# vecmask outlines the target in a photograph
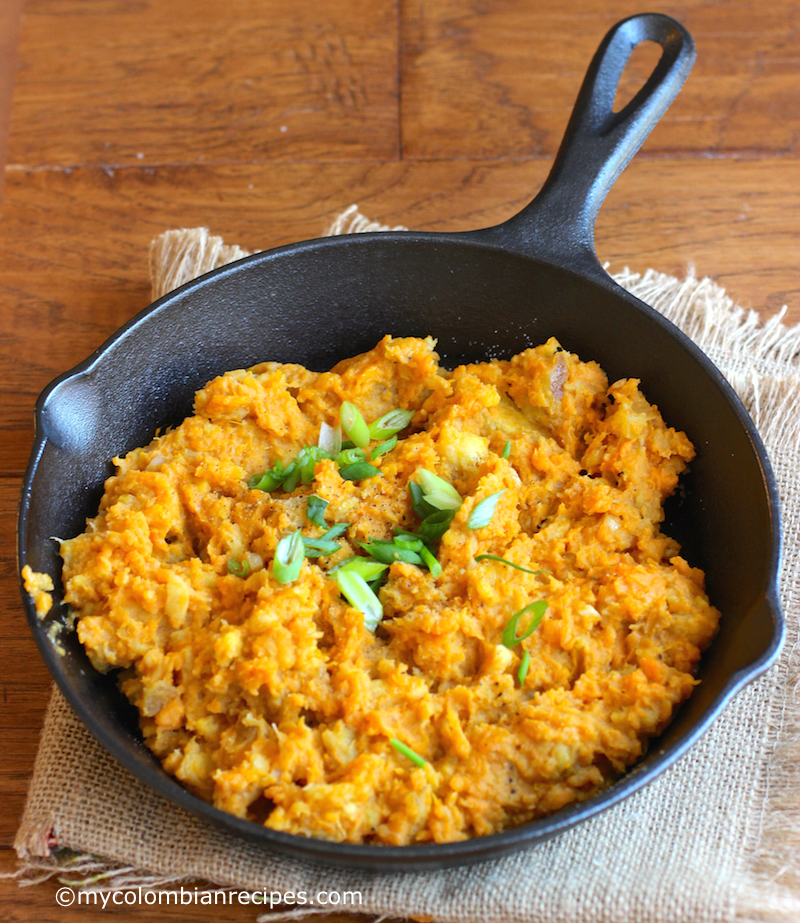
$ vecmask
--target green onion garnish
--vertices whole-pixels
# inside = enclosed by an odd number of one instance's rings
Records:
[[[249,489],[256,489],[267,492],[274,490],[282,484],[285,473],[285,468],[279,460],[272,468],[260,474],[253,475],[248,482]]]
[[[426,501],[422,487],[416,481],[410,481],[408,485],[412,506],[415,513],[421,520],[425,520],[430,515],[438,512],[436,508]]]
[[[370,443],[370,431],[361,413],[354,404],[346,401],[341,404],[340,413],[341,424],[344,433],[357,447],[364,448]]]
[[[314,539],[303,536],[303,541],[304,553],[306,557],[320,557],[333,554],[341,550],[341,546],[338,542],[321,538]]]
[[[317,538],[311,538],[303,536],[304,553],[306,557],[319,557],[333,554],[340,550],[342,546],[334,540],[344,533],[349,527],[350,523],[336,523],[321,536]]]
[[[316,463],[323,459],[329,459],[333,457],[330,453],[318,446],[303,446],[295,459],[300,471],[300,476],[303,484],[308,484],[313,480]]]
[[[418,529],[418,534],[425,542],[434,542],[439,540],[447,529],[454,518],[455,510],[436,510],[423,519]]]
[[[309,520],[319,526],[325,528],[324,512],[330,502],[314,494],[308,497],[306,515]]]
[[[420,556],[428,568],[434,578],[438,578],[442,572],[442,567],[440,563],[431,552],[428,548],[423,545],[419,552]]]
[[[228,571],[233,575],[244,579],[250,574],[250,566],[248,561],[244,558],[241,562],[234,559],[230,559],[227,564]]]
[[[416,473],[419,477],[425,501],[438,509],[458,510],[462,503],[462,499],[457,490],[448,482],[424,468],[419,468]]]
[[[291,492],[296,488],[301,476],[301,471],[297,459],[295,459],[286,467],[282,486],[284,491]]]
[[[408,425],[413,417],[415,412],[411,410],[394,409],[385,414],[380,418],[369,425],[369,434],[372,440],[384,439],[392,436],[398,433]]]
[[[299,478],[303,484],[308,484],[314,477],[314,469],[317,458],[312,453],[312,447],[304,446],[296,457],[295,461],[298,467]],[[313,447],[316,453],[320,451],[318,447]]]
[[[392,541],[395,546],[399,548],[419,552],[423,546],[423,541],[418,537],[409,533],[403,532],[397,533]]]
[[[396,447],[398,440],[396,435],[383,442],[373,448],[370,453],[370,458],[373,460],[386,453],[390,452]]]
[[[279,461],[270,469],[261,474],[257,474],[251,477],[248,483],[249,489],[258,489],[264,491],[272,491],[281,486],[285,492],[292,492],[301,480],[303,484],[309,484],[313,480],[316,463],[322,459],[329,459],[334,457],[330,452],[319,446],[312,446],[304,445],[291,463],[285,466]]]
[[[442,566],[435,557],[431,549],[427,547],[421,536],[396,527],[396,534],[393,540],[373,539],[360,545],[368,554],[384,564],[391,564],[399,561],[428,567],[435,578],[442,574]]]
[[[510,649],[532,634],[540,624],[548,605],[545,600],[539,600],[523,608],[513,615],[507,624],[503,632],[502,639],[502,643]],[[517,624],[522,615],[531,612],[531,618],[528,627],[521,636],[516,635]]]
[[[413,762],[418,767],[423,768],[426,764],[426,760],[396,738],[390,738],[390,743],[394,749]]]
[[[319,447],[328,452],[331,457],[336,457],[341,450],[342,437],[341,426],[332,427],[323,421],[320,425],[320,433],[318,443]]]
[[[293,582],[299,575],[305,553],[304,540],[301,532],[298,530],[279,541],[272,564],[273,575],[278,582],[282,584]]]
[[[511,440],[507,440],[502,450],[501,457],[507,460],[510,456],[511,448]]]
[[[356,481],[371,477],[380,474],[380,469],[364,461],[360,461],[347,465],[340,469],[339,473],[342,478],[346,480]]]
[[[481,554],[474,557],[474,561],[489,560],[496,561],[507,565],[520,571],[534,575],[545,574],[551,573],[551,571],[545,569],[533,570],[523,567],[505,558],[489,554]]]
[[[368,583],[375,580],[382,575],[387,568],[387,565],[361,556],[352,556],[344,561],[336,567],[328,571],[329,574],[342,570],[355,573],[362,577]]]
[[[364,625],[369,631],[374,631],[382,618],[383,612],[380,601],[373,591],[367,584],[363,577],[356,572],[345,570],[339,570],[336,576],[340,591],[352,606],[364,614]]]
[[[360,546],[371,556],[382,563],[387,564],[391,564],[397,562],[402,562],[419,565],[423,563],[422,559],[419,554],[414,551],[396,546],[394,542],[383,540],[373,540],[369,542],[360,543]]]
[[[408,485],[413,510],[422,521],[415,536],[428,543],[437,542],[448,528],[455,515],[455,509],[438,509],[428,501],[421,485],[414,481],[410,481]]]
[[[495,511],[498,501],[506,490],[500,490],[479,502],[473,509],[471,513],[467,524],[470,529],[476,529],[483,528],[490,523]]]
[[[525,679],[529,670],[530,662],[530,653],[526,650],[523,655],[518,672],[518,679],[520,686],[524,686]]]
[[[363,449],[354,446],[341,450],[336,459],[338,466],[343,467],[358,462],[362,462],[366,461],[366,454]]]

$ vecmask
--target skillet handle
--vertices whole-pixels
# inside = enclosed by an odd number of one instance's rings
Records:
[[[564,137],[550,173],[538,196],[517,215],[500,225],[467,236],[540,258],[608,279],[596,256],[594,245],[594,224],[601,204],[613,184],[678,93],[692,67],[696,54],[692,37],[682,25],[664,14],[644,13],[621,21],[608,32],[589,66]],[[617,85],[635,46],[646,40],[658,42],[664,51],[650,77],[631,101],[619,112],[612,111]]]

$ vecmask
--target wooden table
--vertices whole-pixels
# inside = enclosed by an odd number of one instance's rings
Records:
[[[286,0],[31,0],[0,3],[0,160],[8,138],[0,229],[0,382],[4,410],[0,416],[0,675],[2,679],[0,781],[2,869],[13,869],[11,846],[30,776],[50,683],[24,622],[17,582],[13,531],[20,481],[32,441],[32,407],[48,380],[77,363],[148,302],[147,253],[150,239],[167,228],[203,225],[250,250],[318,236],[337,213],[354,201],[369,217],[428,231],[482,227],[508,217],[533,196],[548,172],[585,69],[601,37],[614,22],[648,5],[619,0],[580,0],[562,5],[535,0],[316,0],[312,3]],[[682,93],[608,197],[597,225],[597,254],[614,268],[684,273],[688,264],[719,281],[738,303],[769,315],[789,303],[788,321],[800,322],[800,3],[795,0],[673,0],[660,8],[684,22],[697,40],[698,61]],[[53,883],[22,891],[5,881],[0,888],[6,920],[67,922],[96,917],[101,911],[63,911],[55,905]],[[619,92],[631,95],[656,60],[651,48],[636,52]],[[210,919],[210,912],[159,913],[127,910],[139,919]],[[254,919],[252,910],[244,908],[214,915],[218,921]]]

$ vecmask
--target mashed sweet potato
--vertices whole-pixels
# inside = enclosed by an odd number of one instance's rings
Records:
[[[693,690],[693,668],[717,629],[719,615],[704,593],[704,575],[680,557],[678,544],[660,532],[662,504],[695,451],[685,435],[668,427],[630,379],[610,385],[600,367],[564,351],[555,339],[510,359],[442,370],[431,339],[386,337],[372,350],[319,375],[299,366],[268,363],[222,375],[196,394],[194,416],[119,460],[86,532],[61,544],[67,602],[78,618],[78,635],[97,670],[121,669],[120,687],[139,710],[144,739],[166,769],[197,795],[234,814],[286,832],[340,841],[398,845],[484,836],[590,797],[632,765]],[[272,490],[249,486],[278,462],[287,468],[305,446],[317,446],[322,425],[336,426],[344,400],[355,405],[368,423],[399,407],[415,412],[393,446],[371,462],[380,472],[348,480],[337,457],[313,459],[308,483],[288,481]],[[372,562],[370,541],[414,546],[422,520],[409,489],[424,469],[449,483],[462,500],[440,537],[426,542],[427,564],[395,559],[373,584],[382,620],[370,631],[363,610],[344,598],[337,575],[354,555]],[[296,579],[280,582],[274,559],[279,542],[301,529],[304,540],[319,539],[335,523],[345,523],[326,553],[303,556]]]

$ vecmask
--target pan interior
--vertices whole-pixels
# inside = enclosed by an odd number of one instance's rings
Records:
[[[628,376],[641,379],[644,395],[659,406],[668,424],[686,431],[699,453],[679,494],[669,504],[664,530],[681,541],[690,563],[706,569],[708,594],[723,613],[721,632],[704,658],[700,674],[703,682],[641,766],[644,772],[657,751],[677,747],[698,727],[736,672],[750,668],[775,641],[770,611],[759,605],[770,585],[774,551],[774,524],[761,465],[740,413],[711,367],[668,325],[628,296],[571,272],[525,257],[445,236],[388,234],[317,241],[259,255],[218,271],[179,290],[133,320],[91,360],[59,381],[40,403],[40,428],[47,439],[29,474],[29,499],[23,503],[23,562],[56,576],[61,568],[52,536],[73,537],[95,512],[112,457],[149,442],[156,428],[180,422],[191,410],[193,393],[214,375],[261,361],[296,362],[319,371],[371,347],[385,334],[436,337],[444,366],[509,356],[554,336],[583,360],[596,359],[612,381]],[[113,677],[96,674],[73,633],[62,638],[64,653],[57,656],[44,634],[46,626],[33,620],[39,646],[63,689],[94,733],[123,761],[172,797],[189,798],[158,766],[140,741],[135,713],[117,690]],[[271,834],[252,825],[256,837]],[[339,844],[328,844],[330,859]]]

